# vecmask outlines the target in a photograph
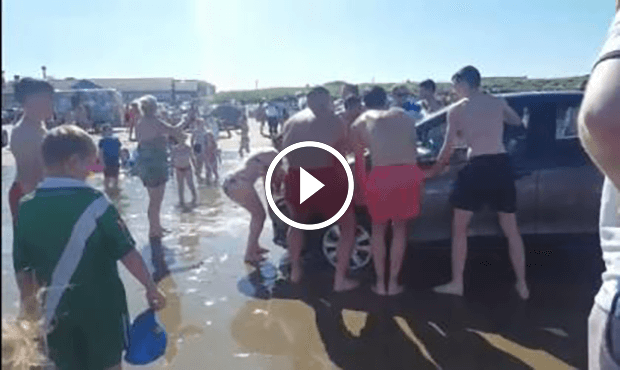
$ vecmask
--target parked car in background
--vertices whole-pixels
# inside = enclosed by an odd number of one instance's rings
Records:
[[[228,134],[228,138],[232,137],[231,131],[240,130],[241,126],[241,117],[245,114],[243,109],[237,107],[232,105],[218,105],[207,114],[207,119],[214,119],[217,123],[218,127],[220,131],[226,131]]]
[[[54,95],[54,110],[58,120],[62,123],[67,123],[71,116],[71,112],[75,109],[76,105],[80,104],[88,107],[90,117],[89,118],[95,129],[103,124],[108,123],[115,127],[119,127],[123,125],[124,108],[121,95],[116,89],[84,89],[82,90],[64,90],[56,91]]]
[[[23,112],[21,108],[10,108],[6,109],[2,109],[2,125],[9,124],[11,124],[17,121],[21,116]]]
[[[603,177],[584,152],[577,137],[576,118],[584,93],[579,92],[539,92],[504,94],[499,95],[528,123],[527,127],[505,126],[503,141],[515,169],[517,195],[518,223],[522,234],[526,236],[573,235],[596,235],[598,231],[598,213]],[[466,147],[456,149],[447,172],[426,182],[420,217],[411,224],[409,238],[412,243],[419,244],[450,240],[451,234],[452,210],[448,200],[452,185],[459,171],[466,163]],[[418,144],[419,163],[423,167],[432,166],[443,143],[448,107],[427,117],[416,125]],[[355,270],[369,265],[371,259],[370,248],[370,219],[364,204],[356,204],[356,215],[358,222],[355,250],[351,259],[351,268]],[[318,243],[308,245],[333,266],[336,262],[336,247],[340,234],[337,224],[318,232]],[[483,210],[472,218],[469,235],[484,237],[502,236],[495,213]],[[286,247],[282,237],[288,227],[272,212],[271,216],[274,223],[275,240],[281,245]],[[283,200],[278,200],[278,206],[283,212],[287,211]],[[370,168],[369,157],[366,164]]]

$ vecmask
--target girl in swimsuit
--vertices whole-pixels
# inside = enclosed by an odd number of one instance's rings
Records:
[[[192,129],[192,136],[191,140],[192,146],[196,160],[195,172],[197,177],[198,181],[201,181],[202,168],[203,168],[205,160],[204,159],[204,152],[206,145],[205,141],[206,129],[204,125],[200,122],[195,122],[194,126]]]
[[[179,201],[181,207],[185,207],[184,196],[184,186],[186,182],[192,194],[192,205],[196,205],[197,197],[196,190],[194,184],[192,167],[195,166],[195,158],[191,147],[189,143],[189,137],[185,134],[178,138],[172,136],[170,139],[172,145],[171,150],[171,158],[175,169],[178,187]]]
[[[207,131],[205,135],[204,159],[205,165],[205,177],[208,184],[213,180],[218,183],[219,179],[218,168],[219,150],[215,137],[211,131]]]
[[[263,254],[269,251],[261,248],[258,241],[266,218],[266,214],[262,203],[254,187],[255,182],[262,176],[264,182],[266,173],[269,166],[276,156],[278,152],[272,149],[254,154],[247,159],[242,168],[228,176],[225,181],[223,187],[224,192],[229,198],[249,211],[251,215],[250,230],[245,256],[245,262],[251,264],[256,264],[264,260]],[[280,192],[281,184],[285,174],[279,164],[275,170],[272,179],[272,190],[276,193]]]

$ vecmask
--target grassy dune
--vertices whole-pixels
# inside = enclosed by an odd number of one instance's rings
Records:
[[[482,88],[493,93],[529,91],[570,90],[580,89],[582,83],[587,80],[588,76],[579,76],[575,77],[571,77],[552,79],[530,79],[523,77],[495,77],[483,78],[482,83]],[[310,90],[310,87],[281,87],[277,88],[239,91],[230,91],[217,93],[214,97],[214,103],[221,103],[232,99],[249,103],[254,103],[260,101],[263,97],[268,100],[289,95],[293,95],[299,92],[305,93]],[[323,85],[329,90],[333,96],[338,95],[340,87],[344,81],[334,81]],[[379,83],[373,84],[365,83],[360,85],[361,90],[370,86],[380,86],[389,90],[397,83]],[[438,82],[437,87],[438,93],[449,91],[450,87],[450,83],[446,82]],[[416,82],[407,82],[403,84],[406,85],[415,93],[419,90]]]

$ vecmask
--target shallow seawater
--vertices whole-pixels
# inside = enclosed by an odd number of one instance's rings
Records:
[[[162,239],[161,245],[148,245],[147,194],[138,177],[121,178],[121,193],[111,198],[120,211],[150,269],[160,279],[159,286],[166,293],[167,305],[158,315],[168,334],[168,346],[165,356],[152,365],[134,368],[199,369],[476,369],[566,369],[586,367],[586,320],[596,283],[594,268],[583,273],[582,266],[589,256],[582,251],[557,251],[540,253],[540,249],[528,251],[529,272],[532,277],[532,301],[521,303],[511,292],[511,277],[506,253],[476,251],[473,247],[468,268],[471,286],[480,286],[468,299],[436,296],[427,287],[449,278],[449,249],[431,251],[410,246],[402,277],[412,289],[398,298],[384,299],[370,293],[367,284],[356,291],[338,295],[330,292],[332,273],[329,269],[313,271],[308,267],[306,282],[294,288],[284,281],[278,265],[285,251],[272,243],[272,225],[268,218],[261,236],[262,246],[271,250],[268,263],[260,271],[242,264],[250,215],[226,197],[219,186],[199,185],[200,204],[187,213],[178,208],[176,181],[169,181],[162,209],[162,225],[173,232]],[[16,315],[18,297],[12,265],[12,228],[7,196],[15,171],[9,152],[2,151],[2,316],[9,317]],[[119,267],[127,294],[130,313],[134,317],[147,308],[143,289],[123,267]],[[222,140],[223,162],[221,176],[241,163],[237,153],[239,136]],[[268,147],[269,141],[258,134],[258,126],[252,121],[252,148]],[[103,188],[100,174],[87,180],[97,188]]]

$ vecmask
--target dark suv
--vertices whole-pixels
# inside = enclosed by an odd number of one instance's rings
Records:
[[[585,235],[598,233],[598,211],[603,177],[584,152],[577,137],[576,118],[583,96],[583,92],[530,92],[499,95],[528,123],[527,127],[504,126],[504,144],[515,168],[518,224],[523,235]],[[451,207],[448,200],[452,185],[458,172],[466,163],[466,148],[455,149],[448,172],[426,181],[421,214],[411,225],[409,237],[412,242],[420,244],[451,239]],[[423,167],[432,165],[443,143],[448,107],[426,118],[416,125],[418,140],[419,162]],[[369,218],[364,205],[356,205],[358,224],[356,246],[351,261],[351,269],[359,269],[369,264],[371,258],[369,242],[370,236]],[[471,221],[469,236],[502,236],[495,214],[487,210],[476,214]],[[336,245],[339,235],[338,226],[332,225],[317,235],[320,255],[333,266],[336,261]],[[288,227],[272,213],[275,234],[279,244],[285,247],[282,237]],[[284,202],[278,201],[279,207],[285,211]],[[310,249],[316,245],[309,244]]]

